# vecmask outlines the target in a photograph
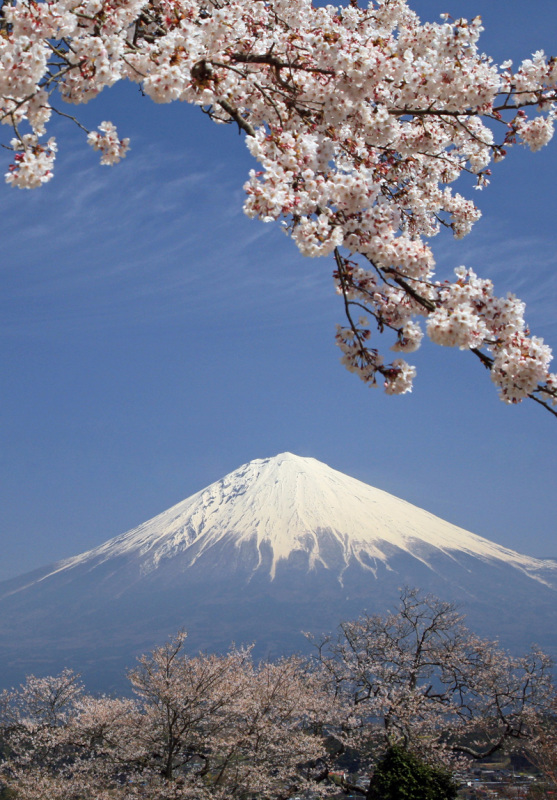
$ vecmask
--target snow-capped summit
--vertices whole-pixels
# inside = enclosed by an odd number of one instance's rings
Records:
[[[557,655],[557,562],[526,557],[453,525],[413,505],[341,473],[312,458],[283,453],[272,458],[253,460],[140,526],[82,554],[0,584],[0,684],[20,680],[24,671],[54,672],[67,664],[83,672],[89,682],[103,689],[121,677],[124,664],[185,626],[192,648],[224,650],[233,642],[256,642],[259,655],[274,656],[308,647],[301,631],[323,632],[364,611],[383,611],[397,603],[401,586],[418,586],[445,599],[460,602],[472,628],[521,651],[534,640]]]
[[[524,571],[539,580],[545,562],[524,556],[457,527],[407,502],[335,470],[313,458],[305,458],[286,452],[271,458],[257,459],[245,464],[204,489],[136,528],[82,554],[60,562],[40,580],[81,565],[97,565],[118,557],[136,561],[144,575],[171,563],[182,572],[200,561],[211,559],[211,549],[225,546],[243,551],[245,562],[249,551],[250,570],[264,570],[274,580],[278,565],[295,555],[303,555],[309,571],[319,566],[329,570],[341,580],[344,570],[353,563],[375,574],[379,565],[387,565],[394,555],[407,554],[427,564],[430,556],[441,553],[453,557],[464,554],[487,560],[499,561]]]

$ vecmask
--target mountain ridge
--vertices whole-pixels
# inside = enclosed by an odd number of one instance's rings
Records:
[[[310,552],[309,569],[320,560],[327,569],[331,567],[319,551],[318,531],[330,531],[342,548],[345,567],[353,557],[366,569],[375,572],[370,559],[388,563],[388,550],[394,546],[418,559],[424,558],[420,552],[426,544],[447,554],[462,552],[478,557],[503,561],[524,571],[536,580],[547,582],[537,572],[548,567],[548,560],[524,555],[446,522],[433,514],[388,493],[345,475],[312,458],[305,458],[286,452],[270,458],[251,461],[133,529],[83,553],[55,562],[53,570],[40,581],[88,561],[101,561],[120,556],[132,556],[141,560],[142,575],[157,568],[162,560],[189,552],[193,554],[187,566],[191,566],[222,538],[229,535],[235,546],[256,540],[258,553],[266,542],[273,551],[270,578],[275,578],[277,564],[298,550]],[[257,569],[265,559],[260,558]]]

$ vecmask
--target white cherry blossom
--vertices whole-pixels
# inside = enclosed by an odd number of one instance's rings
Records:
[[[18,188],[36,188],[51,179],[53,174],[52,170],[57,148],[55,140],[52,136],[46,144],[39,144],[37,137],[32,134],[26,134],[20,139],[12,139],[11,144],[15,152],[14,163],[10,165],[9,171],[6,175],[6,182]]]
[[[117,163],[125,156],[129,148],[129,138],[121,140],[118,137],[116,127],[110,122],[105,121],[98,126],[101,133],[93,132],[89,133],[87,139],[88,143],[96,150],[102,153],[100,163],[104,165],[109,165]]]

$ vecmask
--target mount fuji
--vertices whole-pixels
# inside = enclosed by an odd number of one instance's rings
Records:
[[[557,654],[557,562],[527,557],[457,527],[409,503],[338,472],[316,460],[287,454],[252,461],[149,521],[89,551],[0,584],[0,684],[19,682],[26,672],[51,673],[67,665],[80,671],[90,688],[116,688],[126,666],[133,666],[135,656],[162,642],[182,626],[188,631],[190,649],[225,650],[232,643],[256,643],[256,655],[272,657],[308,648],[302,631],[321,633],[362,612],[382,612],[395,606],[402,586],[416,586],[460,604],[470,627],[514,650],[525,650],[534,640],[550,653]]]

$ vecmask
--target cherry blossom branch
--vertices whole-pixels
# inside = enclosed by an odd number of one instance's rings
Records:
[[[547,144],[553,136],[557,79],[557,61],[537,52],[513,72],[509,61],[498,67],[479,51],[480,18],[423,25],[404,0],[361,9],[355,0],[344,9],[314,8],[310,0],[283,2],[177,0],[169,6],[165,0],[128,0],[96,10],[81,0],[69,7],[61,0],[43,4],[25,0],[0,5],[0,115],[12,122],[16,138],[8,142],[15,155],[6,175],[7,183],[19,188],[34,188],[51,179],[57,144],[53,137],[41,144],[51,112],[49,96],[56,87],[69,103],[85,103],[121,79],[137,82],[143,94],[158,103],[179,100],[195,104],[218,122],[235,122],[261,169],[250,173],[245,208],[247,215],[281,222],[304,256],[336,254],[338,288],[349,325],[336,331],[345,366],[373,386],[378,372],[385,378],[384,387],[389,394],[410,392],[415,369],[400,358],[386,366],[378,351],[366,348],[369,330],[350,316],[352,308],[368,309],[380,331],[387,327],[396,333],[395,351],[412,352],[418,348],[424,331],[436,343],[475,352],[489,370],[504,403],[517,403],[530,396],[547,409],[557,404],[557,375],[550,373],[551,349],[526,328],[523,304],[513,296],[495,297],[491,283],[478,277],[471,269],[459,268],[453,281],[437,282],[429,240],[445,225],[460,239],[467,234],[481,215],[475,204],[451,188],[462,174],[475,174],[478,188],[488,185],[491,163],[506,157],[508,147],[521,142],[535,152]],[[103,165],[117,163],[127,152],[128,144],[106,120],[86,139],[100,154]],[[496,122],[507,127],[502,141],[495,139]],[[340,257],[340,248],[353,255],[354,267]]]
[[[248,136],[255,136],[255,129],[241,114],[238,109],[236,109],[224,99],[221,99],[217,101],[221,107],[237,124],[240,129],[245,131]]]

